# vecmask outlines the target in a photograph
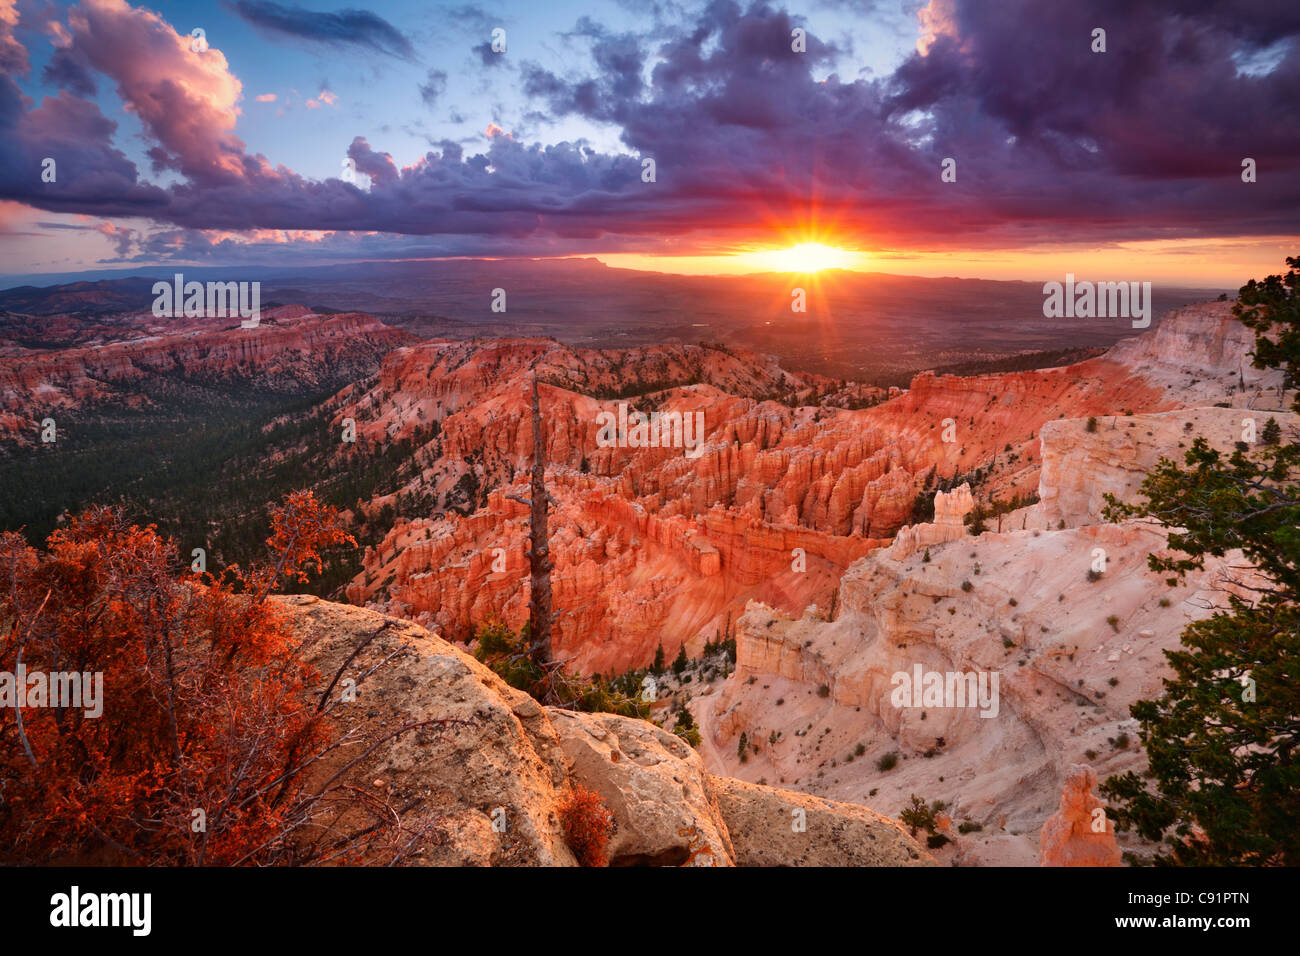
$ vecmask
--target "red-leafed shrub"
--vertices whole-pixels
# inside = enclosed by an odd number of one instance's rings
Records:
[[[575,786],[566,796],[560,807],[560,814],[567,842],[582,867],[602,867],[608,865],[607,846],[614,827],[613,815],[597,792],[581,786]]]
[[[319,565],[318,548],[344,540],[335,512],[300,492],[274,511],[270,563],[247,571],[229,570],[221,581],[205,575],[182,575],[176,545],[151,527],[132,526],[118,508],[91,507],[50,536],[42,553],[11,532],[0,534],[0,673],[103,675],[95,706],[0,706],[0,863],[77,862],[162,865],[302,862],[313,855],[300,836],[310,829],[319,797],[304,782],[305,773],[330,749],[331,734],[313,689],[319,676],[301,661],[286,615],[261,599],[280,580],[297,578],[305,565]]]

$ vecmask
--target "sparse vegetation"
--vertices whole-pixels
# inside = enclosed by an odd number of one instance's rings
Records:
[[[607,852],[608,842],[614,827],[614,817],[598,793],[577,784],[565,797],[559,808],[559,813],[566,841],[581,867],[603,867],[608,865]]]

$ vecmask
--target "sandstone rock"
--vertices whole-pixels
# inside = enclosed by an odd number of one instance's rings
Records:
[[[934,521],[906,527],[899,532],[889,550],[890,556],[900,561],[921,549],[959,539],[967,535],[963,518],[974,508],[974,500],[968,482],[948,493],[937,491],[934,498]]]
[[[445,865],[573,865],[573,857],[559,832],[558,802],[568,777],[555,729],[529,696],[508,686],[483,665],[412,623],[312,598],[272,598],[293,615],[294,628],[306,644],[306,659],[320,671],[322,692],[357,645],[377,634],[342,673],[356,681],[356,702],[335,704],[330,712],[341,730],[383,737],[404,726],[430,720],[448,722],[416,728],[389,740],[349,776],[358,782],[380,779],[388,783],[388,799],[397,804],[421,797],[425,809],[435,816],[452,815],[459,823],[438,829],[449,842],[430,839],[423,862]],[[506,829],[485,859],[484,833],[492,833],[492,814],[502,811]],[[362,681],[364,673],[387,659],[385,663]]]
[[[609,846],[612,863],[624,865],[739,865],[800,862],[781,853],[804,855],[803,848],[763,835],[761,822],[745,846],[762,846],[763,854],[736,854],[725,814],[744,822],[769,818],[768,806],[801,805],[805,797],[767,788],[751,788],[705,773],[700,756],[679,738],[648,722],[609,714],[587,714],[542,707],[458,649],[410,622],[308,596],[273,597],[304,644],[304,657],[318,669],[322,694],[338,674],[327,713],[350,747],[318,769],[320,783],[342,769],[339,782],[377,791],[393,806],[417,805],[402,818],[408,832],[425,832],[411,865],[575,865],[562,834],[559,807],[567,790],[579,784],[599,792],[615,816],[616,830]],[[892,822],[859,808],[818,801],[810,818],[827,841],[816,858],[835,865],[889,865],[930,861]],[[373,825],[373,817],[345,816],[333,824],[343,834]],[[347,679],[355,681],[356,700],[345,702],[341,692]],[[873,845],[862,851],[852,844],[860,837]]]
[[[803,794],[725,778],[710,778],[724,818],[731,833],[737,866],[935,866],[934,859],[894,822],[865,807],[826,800]]]
[[[1093,769],[1083,765],[1074,765],[1068,770],[1062,791],[1058,812],[1045,822],[1041,831],[1042,865],[1083,867],[1120,866],[1122,854],[1116,843],[1113,825],[1104,815],[1104,804],[1091,793],[1097,782]]]
[[[1070,419],[1048,422],[1042,427],[1043,459],[1039,488],[1041,505],[1048,528],[1063,522],[1068,527],[1101,522],[1106,493],[1113,494],[1122,501],[1133,501],[1143,480],[1162,456],[1182,461],[1182,453],[1198,437],[1205,437],[1212,448],[1230,452],[1242,436],[1244,418],[1255,418],[1260,429],[1269,416],[1276,418],[1282,427],[1300,425],[1300,417],[1288,412],[1259,412],[1234,408],[1198,407],[1152,414],[1103,416],[1097,419],[1096,431],[1090,433],[1083,419]]]
[[[609,847],[610,865],[668,865],[731,866],[734,860],[730,837],[708,785],[700,756],[680,738],[645,721],[608,714],[590,714],[550,709],[549,715],[558,732],[571,776],[600,793],[613,813],[617,828]]]
[[[578,669],[608,673],[648,664],[657,646],[698,648],[753,599],[794,615],[812,602],[824,607],[843,570],[900,531],[924,482],[995,464],[979,491],[1000,500],[1041,490],[1044,508],[1022,510],[992,523],[998,531],[1040,530],[1096,512],[1105,490],[1128,490],[1145,459],[1112,444],[1070,457],[1060,440],[1081,433],[1086,416],[1160,411],[1220,396],[1222,381],[1209,391],[1173,371],[1183,359],[1235,373],[1248,348],[1223,303],[1167,315],[1158,329],[1127,341],[1099,358],[1062,368],[969,377],[921,375],[883,404],[864,410],[793,408],[757,400],[774,389],[815,380],[783,372],[770,358],[683,346],[611,351],[573,349],[544,339],[426,343],[389,354],[375,389],[343,395],[338,415],[354,417],[363,436],[406,437],[436,422],[441,426],[441,454],[405,491],[432,494],[443,503],[469,472],[489,491],[485,506],[471,515],[398,521],[347,590],[349,600],[434,624],[459,640],[490,615],[518,628],[528,614],[523,510],[504,498],[505,485],[532,460],[526,385],[535,369],[550,384],[543,387],[550,489],[559,504],[552,518],[554,645]],[[707,440],[699,457],[689,458],[678,448],[599,448],[597,415],[618,405],[590,395],[638,379],[699,381],[655,396],[661,410],[704,413]],[[960,537],[968,498],[959,488],[938,505],[934,522],[899,532],[894,553],[902,561],[915,549]],[[942,441],[946,419],[955,423],[957,442]],[[493,570],[497,547],[506,555],[505,571]],[[806,571],[792,568],[797,548],[805,554]],[[1145,423],[1130,439],[1145,450]],[[1179,358],[1151,359],[1168,346]]]

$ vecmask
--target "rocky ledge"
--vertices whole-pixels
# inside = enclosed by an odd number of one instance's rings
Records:
[[[367,754],[345,774],[350,784],[373,792],[395,806],[419,805],[429,834],[411,860],[416,865],[576,865],[561,833],[559,807],[568,789],[578,785],[597,791],[614,815],[615,831],[608,846],[611,865],[905,866],[934,865],[934,860],[897,823],[866,808],[711,775],[696,752],[676,736],[648,722],[609,714],[578,713],[541,706],[458,648],[411,622],[307,596],[274,598],[288,616],[333,703],[329,711],[340,734],[356,740],[352,757]]]

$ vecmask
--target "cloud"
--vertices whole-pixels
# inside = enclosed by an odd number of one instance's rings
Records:
[[[197,184],[244,178],[256,164],[245,155],[243,142],[234,135],[242,84],[230,71],[223,53],[214,45],[199,54],[190,49],[190,36],[179,34],[156,13],[131,7],[123,0],[86,0],[68,12],[67,54],[109,78],[125,106],[135,113],[158,145],[149,153],[156,167],[175,170]]]
[[[260,102],[264,103],[275,102],[277,98],[277,94],[271,93],[260,94],[255,97],[256,102]]]
[[[327,89],[322,89],[316,98],[310,98],[305,101],[305,105],[307,109],[319,109],[322,105],[332,107],[337,103],[338,97]]]
[[[265,0],[236,0],[231,6],[238,15],[248,22],[278,35],[334,46],[357,46],[402,59],[414,60],[414,49],[407,37],[386,20],[369,11],[350,9],[329,13],[310,11],[298,6],[287,6]]]
[[[388,184],[398,181],[399,175],[389,153],[377,153],[372,150],[364,137],[357,136],[348,148],[348,156],[354,160],[357,170],[371,177],[372,182],[378,184]]]
[[[0,0],[0,73],[19,75],[26,75],[30,70],[30,63],[27,51],[15,35],[20,19],[16,0]]]
[[[471,48],[471,52],[477,55],[482,65],[486,67],[494,67],[502,65],[506,62],[506,57],[504,53],[499,53],[493,50],[490,40],[486,40],[481,43],[476,45]]]
[[[1088,8],[1014,0],[991,4],[960,0],[930,3],[919,26],[930,39],[888,77],[843,79],[833,72],[840,52],[809,27],[807,53],[790,50],[790,30],[805,22],[768,3],[715,0],[688,18],[662,7],[663,21],[639,31],[615,31],[582,17],[569,36],[589,48],[588,67],[560,74],[534,63],[520,63],[522,90],[554,121],[572,117],[617,130],[623,148],[606,152],[581,142],[529,143],[516,125],[465,146],[440,141],[422,156],[397,159],[355,135],[347,153],[373,184],[363,191],[336,178],[315,181],[249,152],[234,134],[241,88],[218,48],[192,55],[184,38],[154,14],[115,0],[86,0],[67,14],[68,55],[106,77],[154,143],[149,157],[181,180],[167,189],[140,184],[135,167],[111,144],[117,127],[71,89],[36,106],[8,77],[0,76],[0,196],[44,209],[152,219],[182,232],[281,231],[285,236],[390,234],[393,248],[429,250],[601,249],[678,237],[680,248],[798,237],[816,229],[862,248],[971,248],[1152,238],[1297,234],[1300,187],[1300,14],[1282,3],[1201,1],[1176,16],[1153,6],[1097,0]],[[57,149],[60,183],[41,184],[38,164]],[[1106,21],[1108,53],[1090,53],[1091,28]],[[1267,47],[1269,66],[1242,74],[1238,62]],[[1242,184],[1239,163],[1247,155],[1259,163],[1259,182]],[[957,162],[957,182],[942,183],[939,164],[949,156]],[[657,182],[642,182],[642,157],[656,159]],[[443,94],[436,69],[423,84]]]
[[[440,96],[445,92],[447,84],[447,74],[443,71],[432,68],[427,72],[426,81],[419,86],[419,91],[425,104],[431,107],[435,105]]]
[[[92,96],[98,91],[92,75],[86,64],[72,49],[58,47],[42,71],[42,79],[45,83],[60,89],[65,89],[84,97]]]

